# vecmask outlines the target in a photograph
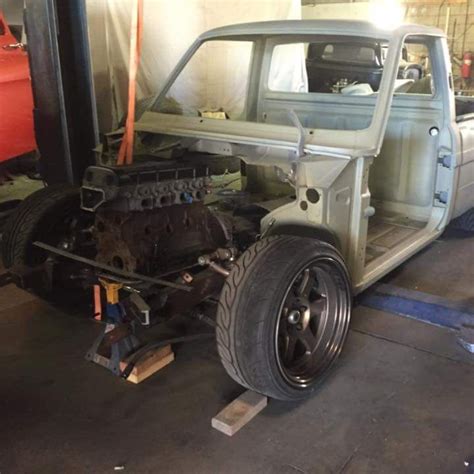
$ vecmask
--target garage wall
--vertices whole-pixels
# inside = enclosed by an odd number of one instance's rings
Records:
[[[23,0],[0,0],[0,10],[2,10],[9,24],[13,24],[20,25],[23,23]]]
[[[406,21],[431,26],[435,26],[445,30],[446,24],[448,25],[447,34],[451,52],[457,57],[461,57],[463,52],[468,51],[474,52],[474,0],[467,0],[464,2],[458,3],[443,2],[443,5],[427,5],[420,2],[417,4],[411,3],[406,5]]]
[[[301,0],[144,0],[144,31],[142,61],[139,71],[137,97],[146,97],[157,93],[180,57],[200,33],[215,27],[236,23],[277,19],[301,19]],[[131,0],[87,0],[87,5],[94,76],[98,107],[100,130],[104,132],[113,129],[124,112],[127,96],[128,78],[129,32]]]
[[[448,25],[447,33],[449,40],[449,45],[452,52],[456,57],[461,57],[463,52],[468,51],[474,52],[474,0],[402,0],[400,4],[403,10],[403,15],[406,22],[438,27],[445,30],[446,24]],[[314,5],[321,6],[338,4],[335,11],[339,11],[344,12],[344,5],[346,8],[345,18],[351,19],[356,18],[361,18],[358,16],[354,17],[353,11],[362,12],[367,7],[357,8],[357,3],[367,3],[367,0],[356,0],[352,2],[343,3],[339,0],[302,0],[302,5],[307,6]],[[373,0],[369,3],[376,4],[391,4],[396,3],[396,0]]]

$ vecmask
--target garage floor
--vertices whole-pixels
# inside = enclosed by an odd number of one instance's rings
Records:
[[[0,414],[0,473],[112,473],[115,466],[124,466],[124,472],[197,473],[463,473],[463,461],[474,454],[474,358],[457,346],[454,334],[444,329],[362,307],[356,308],[346,350],[337,369],[312,399],[300,404],[289,404],[273,401],[259,416],[231,439],[210,428],[210,419],[242,391],[225,373],[218,360],[213,342],[201,342],[176,348],[177,361],[139,386],[128,384],[84,360],[84,353],[100,329],[99,325],[77,316],[63,314],[15,288],[0,289]],[[451,231],[386,279],[391,283],[474,305],[474,236]]]

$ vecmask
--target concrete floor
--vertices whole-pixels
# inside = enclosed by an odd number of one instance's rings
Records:
[[[259,416],[231,439],[210,428],[210,418],[243,391],[225,373],[219,362],[213,342],[202,342],[176,347],[176,361],[141,385],[132,385],[85,361],[83,355],[101,327],[77,315],[64,314],[14,287],[0,289],[0,415],[0,473],[108,473],[118,466],[131,473],[356,473],[463,473],[463,460],[474,454],[474,358],[457,346],[453,332],[404,318],[361,307],[356,308],[346,349],[336,370],[311,399],[303,403],[291,404],[273,401]],[[387,278],[391,283],[465,302],[473,302],[474,264],[474,236],[449,232],[439,240]]]

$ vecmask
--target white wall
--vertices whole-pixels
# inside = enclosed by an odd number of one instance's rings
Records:
[[[303,19],[341,19],[364,20],[369,20],[369,14],[370,2],[358,2],[356,3],[321,3],[310,5],[306,5],[302,7],[302,15]]]
[[[23,24],[23,0],[0,0],[0,10],[2,10],[9,24],[14,24],[19,25]]]
[[[211,28],[236,23],[280,19],[301,19],[301,0],[144,0],[144,32],[142,58],[138,79],[137,94],[139,98],[154,94],[161,89],[168,75],[184,52],[199,34]],[[131,4],[130,0],[86,0],[89,20],[90,37],[96,92],[98,99],[98,113],[101,132],[111,130],[123,113],[127,98],[130,12]]]

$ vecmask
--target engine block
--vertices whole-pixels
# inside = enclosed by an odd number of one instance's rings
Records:
[[[195,263],[200,255],[227,245],[229,238],[226,227],[220,218],[212,212],[200,201],[191,204],[177,205],[141,212],[126,213],[109,209],[105,207],[98,210],[96,214],[95,237],[97,244],[97,261],[122,269],[151,275],[184,265]]]

